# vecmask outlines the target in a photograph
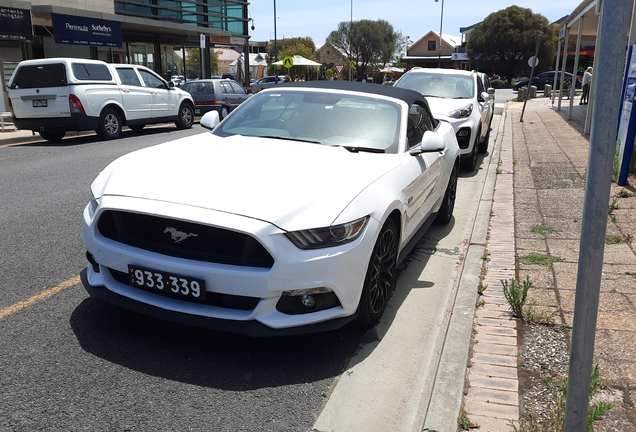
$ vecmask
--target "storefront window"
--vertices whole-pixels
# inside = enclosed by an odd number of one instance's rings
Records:
[[[184,69],[184,64],[182,60],[182,46],[165,45],[161,45],[161,61],[163,74],[163,78],[169,81],[172,75],[180,75],[185,76]]]
[[[130,50],[129,48],[130,55],[130,59],[126,63],[142,65],[154,70],[155,68],[154,44],[138,43],[130,43]]]

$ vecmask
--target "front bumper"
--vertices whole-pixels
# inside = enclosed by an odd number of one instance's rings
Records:
[[[297,248],[285,237],[283,231],[268,223],[240,216],[175,204],[141,201],[130,198],[105,196],[101,198],[97,214],[93,214],[90,205],[85,208],[82,235],[84,243],[97,262],[98,273],[90,265],[85,276],[85,287],[91,296],[162,319],[205,327],[254,335],[303,333],[328,330],[340,327],[355,318],[368,263],[379,226],[378,222],[371,218],[365,231],[356,241],[337,247],[304,251]],[[96,230],[97,218],[103,209],[109,209],[152,214],[219,227],[252,235],[268,250],[276,261],[271,268],[255,268],[189,260],[160,254],[122,244],[104,237]],[[207,292],[256,298],[257,303],[253,310],[239,310],[182,300],[139,289],[115,280],[109,269],[128,273],[128,264],[198,278],[205,281]],[[318,288],[327,286],[336,296],[340,305],[319,311],[289,315],[278,311],[277,305],[284,291]]]
[[[468,128],[470,129],[470,134],[466,144],[466,146],[462,146],[459,137],[457,137],[460,148],[460,153],[463,158],[469,157],[472,154],[476,139],[477,130],[479,125],[479,119],[474,118],[475,113],[473,110],[473,115],[470,117],[457,119],[438,114],[433,115],[438,119],[442,119],[448,122],[452,125],[454,133],[457,134],[461,129]]]

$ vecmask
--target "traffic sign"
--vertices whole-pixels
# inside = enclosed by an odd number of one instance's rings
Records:
[[[356,63],[353,59],[350,63],[350,67],[353,68],[356,66]]]
[[[339,76],[341,74],[344,69],[345,66],[343,65],[338,64],[334,66],[336,67],[335,68]]]
[[[536,67],[539,63],[539,61],[538,57],[533,56],[528,59],[528,65],[532,67]]]
[[[286,56],[285,58],[284,56],[283,63],[284,67],[289,68],[291,68],[293,65],[293,61],[292,57],[288,56]]]

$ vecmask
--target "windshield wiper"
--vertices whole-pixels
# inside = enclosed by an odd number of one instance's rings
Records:
[[[385,149],[372,148],[366,147],[346,146],[341,146],[344,148],[353,153],[363,152],[378,153],[385,153]]]
[[[321,142],[317,141],[303,139],[297,138],[279,136],[275,136],[269,135],[271,136],[252,135],[254,136],[263,138],[267,138],[285,140],[302,142],[318,144],[322,144]]]

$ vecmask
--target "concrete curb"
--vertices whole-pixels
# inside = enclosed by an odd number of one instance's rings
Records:
[[[463,269],[443,350],[441,355],[430,403],[424,419],[423,431],[457,431],[457,418],[461,408],[473,328],[478,286],[482,269],[483,259],[488,232],[495,183],[505,121],[505,115],[499,119],[498,128],[479,207],[476,217]]]

